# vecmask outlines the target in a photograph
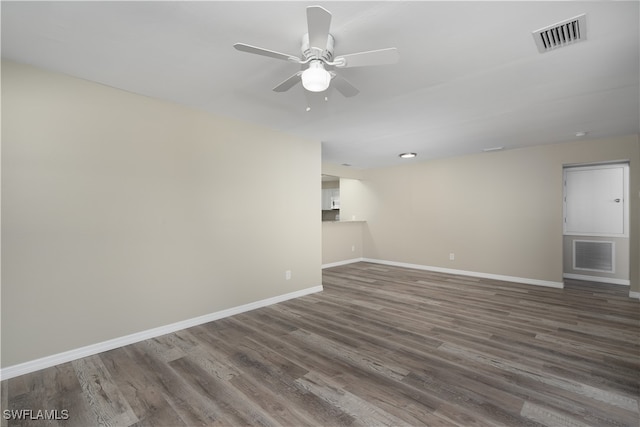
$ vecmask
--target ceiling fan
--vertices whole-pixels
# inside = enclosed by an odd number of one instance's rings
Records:
[[[336,69],[391,64],[397,62],[399,58],[397,48],[390,48],[361,52],[334,57],[334,37],[329,33],[332,14],[321,6],[308,6],[307,11],[307,17],[308,33],[303,36],[301,49],[302,57],[282,53],[242,43],[233,44],[237,50],[245,52],[293,62],[301,65],[302,69],[272,89],[276,92],[285,92],[300,82],[307,91],[314,92],[322,92],[328,89],[331,83],[344,97],[352,97],[359,93],[358,89],[334,71]]]

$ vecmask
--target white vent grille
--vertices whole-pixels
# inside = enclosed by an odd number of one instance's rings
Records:
[[[582,14],[573,18],[537,30],[532,33],[536,44],[540,53],[542,53],[575,43],[586,39],[586,15]]]
[[[583,270],[596,271],[610,273],[614,273],[614,253],[615,247],[613,241],[599,241],[573,240],[573,253],[574,269],[579,270]]]

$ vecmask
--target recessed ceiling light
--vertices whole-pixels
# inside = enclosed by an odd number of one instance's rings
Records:
[[[399,157],[406,159],[409,158],[413,158],[417,156],[417,153],[411,152],[405,152],[407,153],[403,153],[399,154]]]
[[[577,137],[582,137],[586,136],[588,132],[584,131],[578,131],[580,132],[576,132],[575,135]]]

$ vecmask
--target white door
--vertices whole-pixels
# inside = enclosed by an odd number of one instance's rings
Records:
[[[628,221],[626,211],[626,196],[628,185],[628,164],[623,164],[567,168],[564,172],[565,182],[565,203],[564,234],[599,236],[628,236]]]

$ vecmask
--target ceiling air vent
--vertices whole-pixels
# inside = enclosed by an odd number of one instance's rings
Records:
[[[537,30],[532,33],[536,44],[540,53],[542,53],[575,43],[586,39],[586,14],[580,15],[552,25]]]

